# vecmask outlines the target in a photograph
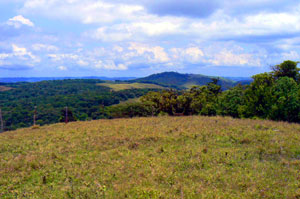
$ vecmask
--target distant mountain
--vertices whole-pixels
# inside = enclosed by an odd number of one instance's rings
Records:
[[[131,77],[102,77],[104,76],[99,77],[95,76],[79,77],[16,77],[0,78],[0,85],[4,85],[6,83],[29,82],[36,82],[54,80],[77,79],[92,79],[110,81],[118,81],[146,83],[154,83],[159,85],[164,86],[175,88],[185,89],[186,88],[190,88],[195,85],[204,85],[212,81],[212,78],[218,78],[220,79],[219,83],[223,89],[227,89],[235,85],[239,84],[246,85],[252,83],[252,78],[248,77],[219,77],[207,76],[199,74],[183,74],[175,72],[166,72],[162,73],[156,74],[141,78]]]
[[[136,79],[136,77],[105,77],[103,76],[99,77],[95,76],[91,76],[89,77],[83,77],[80,79],[98,79],[102,80],[117,81],[124,81]]]
[[[183,74],[175,72],[163,72],[165,73],[154,74],[147,77],[135,79],[136,80],[130,80],[129,82],[151,83],[153,83],[170,87],[183,89],[190,88],[193,86],[198,85],[205,85],[213,80],[211,79],[213,78],[219,78],[219,83],[222,87],[223,89],[227,89],[235,85],[235,81],[223,78],[224,77],[216,77],[208,76],[197,74]]]
[[[125,81],[134,79],[137,77],[104,77],[91,76],[87,77],[16,77],[0,78],[0,83],[8,83],[25,82],[36,82],[53,80],[57,80],[74,79],[95,79],[104,80],[117,81],[115,80]]]

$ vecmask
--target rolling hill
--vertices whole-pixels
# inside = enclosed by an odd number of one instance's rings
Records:
[[[163,117],[105,120],[101,120],[86,122],[63,123],[40,127],[38,126],[0,134],[0,198],[104,198],[108,199],[125,198],[171,198],[300,198],[299,182],[300,156],[299,136],[300,125],[287,123],[256,120],[241,120],[229,118],[189,116],[190,117]]]
[[[185,89],[190,88],[195,85],[205,85],[213,80],[211,79],[214,78],[218,78],[218,77],[214,77],[196,74],[183,74],[175,72],[163,72],[165,73],[154,74],[147,77],[135,79],[136,80],[130,80],[129,82],[151,83],[155,83],[161,85],[176,88]],[[221,85],[223,89],[227,89],[235,85],[235,81],[219,77],[219,84]]]

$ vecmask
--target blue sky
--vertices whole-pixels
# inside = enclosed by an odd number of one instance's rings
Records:
[[[280,63],[285,60],[300,61],[300,2],[296,0],[187,0],[183,1],[167,0],[142,0],[138,1],[128,0],[0,0],[0,77],[69,76],[142,76],[167,71],[176,71],[184,73],[197,73],[209,75],[230,76],[248,76],[270,70],[270,66]]]

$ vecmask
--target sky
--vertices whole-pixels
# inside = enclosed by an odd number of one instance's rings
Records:
[[[54,77],[71,76],[75,77],[90,76],[127,77],[139,77],[167,71],[175,71],[183,73],[192,73],[208,75],[240,77],[248,77],[258,73],[269,71],[271,66],[287,60],[300,61],[300,0],[294,0],[158,0],[41,0],[0,0],[0,77]]]

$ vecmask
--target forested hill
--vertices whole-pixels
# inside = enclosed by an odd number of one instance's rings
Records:
[[[110,82],[92,79],[79,79],[75,80],[65,80],[45,81],[33,83],[25,83],[27,82],[18,83],[4,84],[0,85],[0,110],[1,108],[4,122],[4,130],[12,130],[18,128],[31,126],[33,123],[34,107],[37,106],[37,124],[41,125],[55,123],[59,122],[63,120],[65,106],[68,107],[70,112],[74,116],[69,118],[71,120],[87,120],[105,118],[109,117],[105,112],[105,107],[120,103],[120,102],[140,97],[146,94],[150,91],[156,91],[160,89],[155,84],[151,89],[151,85],[144,86],[142,85],[133,85],[137,88],[125,89],[120,89],[116,90],[109,87],[109,83],[115,86],[122,85]],[[103,86],[104,82],[108,86]]]
[[[190,88],[193,86],[200,86],[205,85],[210,82],[211,82],[213,78],[215,78],[219,79],[219,80],[218,84],[222,86],[223,89],[227,89],[234,86],[235,85],[235,81],[227,79],[220,77],[214,77],[197,74],[183,74],[175,72],[163,72],[165,73],[154,74],[147,77],[135,79],[130,81],[131,82],[151,83],[155,83],[161,85],[167,86],[175,88],[185,89]]]

